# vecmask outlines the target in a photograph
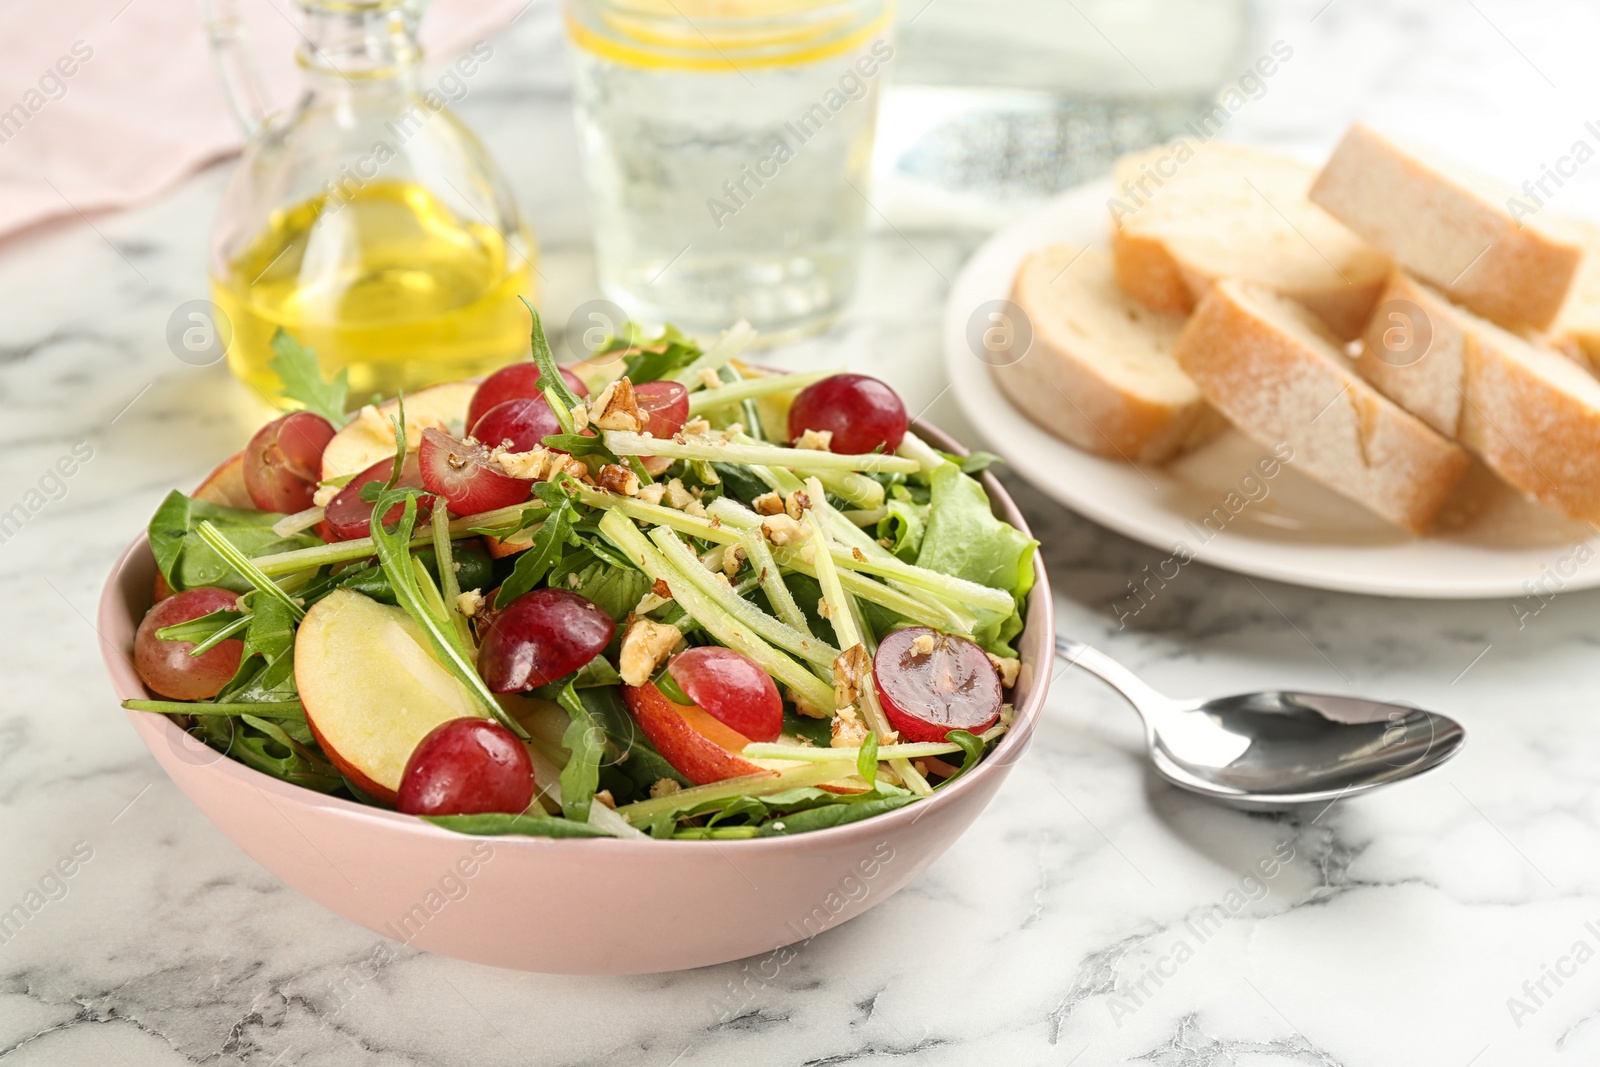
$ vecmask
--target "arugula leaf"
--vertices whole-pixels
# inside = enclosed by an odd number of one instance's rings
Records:
[[[421,628],[436,659],[455,676],[491,715],[519,738],[527,739],[526,729],[504,709],[478,673],[473,656],[463,644],[451,620],[436,616],[426,603],[410,549],[417,516],[416,490],[396,487],[388,490],[375,506],[370,524],[372,537],[380,563],[400,606]],[[383,517],[397,504],[403,507],[400,519],[392,531],[384,524]],[[403,447],[403,437],[396,444]]]
[[[598,456],[607,462],[617,463],[621,460],[609,448],[600,435],[590,436],[574,433],[559,433],[548,435],[541,439],[542,445],[547,448],[568,453],[573,456]]]
[[[553,353],[546,338],[539,312],[524,296],[522,301],[532,317],[531,336],[531,359],[539,369],[540,376],[536,383],[541,392],[553,392],[569,411],[582,402],[559,373]]]
[[[952,730],[946,734],[946,741],[960,746],[963,753],[962,766],[952,775],[936,788],[944,788],[976,766],[983,756],[985,745],[983,740],[967,730]]]
[[[242,659],[240,670],[226,688],[218,694],[216,701],[220,703],[278,703],[299,698],[294,672],[293,648],[291,646],[266,661],[255,657]]]
[[[915,794],[903,794],[852,802],[839,802],[781,816],[762,823],[758,829],[758,837],[777,836],[808,832],[846,824],[897,809],[918,800]]]
[[[570,680],[559,692],[556,700],[569,714],[570,722],[562,737],[562,746],[569,750],[570,756],[560,775],[563,813],[567,818],[581,823],[586,822],[594,794],[598,788],[600,766],[605,753],[607,735]]]
[[[515,835],[552,838],[609,837],[609,833],[590,826],[585,822],[545,815],[487,813],[466,815],[420,816],[425,821],[457,833],[485,836]]]
[[[271,340],[274,357],[268,365],[281,381],[280,396],[303,405],[306,410],[325,418],[336,427],[343,425],[347,418],[348,370],[342,368],[331,382],[324,380],[320,364],[314,351],[296,340],[280,328]]]
[[[284,516],[275,513],[227,507],[191,498],[175,490],[166,497],[150,520],[148,531],[152,552],[162,575],[174,592],[201,586],[216,586],[244,594],[254,587],[198,535],[197,528],[201,521],[210,521],[228,542],[247,557],[313,547],[323,544],[321,538],[308,531],[284,538],[272,531],[272,525]]]
[[[545,520],[534,536],[530,548],[518,554],[512,573],[502,584],[495,600],[495,608],[502,609],[519,596],[537,587],[559,560],[566,547],[579,544],[572,531],[577,514],[576,506],[562,486],[554,482],[542,482],[534,484],[534,492],[549,508]]]
[[[649,337],[638,327],[630,322],[620,337],[607,347],[606,351],[637,347],[639,351],[624,360],[624,373],[635,385],[673,376],[691,364],[704,353],[693,340],[669,323],[658,337]]]
[[[188,621],[160,628],[155,633],[159,640],[197,642],[209,640],[220,631],[233,631],[241,622],[248,625],[248,616],[240,610],[221,609]]]
[[[260,655],[269,660],[275,659],[289,650],[293,643],[296,621],[293,614],[277,599],[257,596],[252,598],[252,611],[244,645],[244,656]]]
[[[238,717],[206,715],[199,718],[193,733],[219,752],[269,776],[323,793],[333,793],[344,786],[343,778],[319,758],[309,759],[294,747]],[[252,716],[259,725],[266,720]]]

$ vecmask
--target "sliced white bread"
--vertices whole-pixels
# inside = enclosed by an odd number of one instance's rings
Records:
[[[1261,286],[1227,280],[1217,283],[1198,306],[1176,344],[1175,357],[1210,402],[1248,436],[1271,448],[1286,442],[1293,452],[1288,464],[1408,531],[1420,534],[1430,526],[1470,463],[1465,451],[1383,396],[1350,370],[1340,344],[1320,320],[1300,305]]]
[[[1215,436],[1226,423],[1206,405],[1194,383],[1178,368],[1171,351],[1184,318],[1152,311],[1123,295],[1116,282],[1109,251],[1058,244],[1029,255],[1016,274],[1012,299],[1032,323],[1033,341],[1025,356],[1012,364],[991,366],[995,381],[1016,407],[1049,432],[1088,452],[1140,463],[1160,463]]]
[[[1600,381],[1556,349],[1507,331],[1453,303],[1437,291],[1396,270],[1374,317],[1356,365],[1360,373],[1383,393],[1477,454],[1485,465],[1513,487],[1575,519],[1600,522]],[[1397,350],[1392,341],[1411,330],[1424,341],[1426,348]]]
[[[1118,281],[1131,296],[1155,310],[1187,314],[1218,278],[1237,278],[1266,284],[1313,309],[1342,339],[1358,338],[1389,269],[1388,260],[1306,199],[1316,169],[1291,158],[1239,145],[1181,141],[1120,158],[1113,171],[1115,194],[1110,203]]]
[[[1582,255],[1578,244],[1542,229],[1537,219],[1518,222],[1508,208],[1511,189],[1414,146],[1403,145],[1359,123],[1350,127],[1310,189],[1311,199],[1410,272],[1448,292],[1456,301],[1501,324],[1546,329],[1560,310]]]
[[[1555,346],[1593,372],[1600,370],[1600,225],[1583,219],[1563,218],[1552,220],[1551,228],[1580,244],[1583,255],[1561,310],[1548,332],[1548,339]]]

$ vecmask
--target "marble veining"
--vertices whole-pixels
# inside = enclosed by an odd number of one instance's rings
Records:
[[[1007,479],[1045,548],[1062,630],[1099,644],[1173,694],[1232,692],[1284,683],[1406,700],[1459,715],[1472,737],[1456,761],[1412,786],[1319,811],[1270,816],[1227,812],[1174,793],[1144,767],[1135,717],[1080,672],[1059,673],[1046,720],[1003,794],[967,835],[905,891],[859,920],[818,937],[777,970],[750,961],[685,973],[629,978],[559,978],[482,969],[384,941],[286,890],[213,829],[163,776],[116,712],[98,661],[92,609],[107,567],[170,486],[190,484],[247,437],[260,405],[220,369],[175,360],[162,338],[172,308],[205,295],[206,232],[229,165],[221,164],[140,210],[36,231],[0,248],[0,511],[23,502],[29,519],[0,545],[0,585],[8,609],[0,663],[0,913],[21,902],[29,920],[0,934],[0,1059],[11,1065],[649,1065],[1118,1064],[1480,1067],[1594,1062],[1600,1054],[1600,730],[1594,713],[1597,593],[1556,596],[1525,616],[1509,601],[1432,604],[1335,595],[1190,566],[1123,630],[1113,610],[1132,575],[1161,556],[1058,508],[1023,482]],[[1519,184],[1570,148],[1599,98],[1590,49],[1599,15],[1572,0],[1520,7],[1505,0],[1296,0],[1272,6],[1267,33],[1297,50],[1267,93],[1237,116],[1230,135],[1298,151],[1321,152],[1356,115],[1429,139]],[[539,0],[495,46],[516,61],[487,66],[461,109],[502,161],[541,240],[544,302],[557,320],[594,290],[557,11]],[[938,368],[942,296],[982,234],[910,218],[888,202],[870,241],[860,301],[833,332],[783,353],[797,367],[847,363],[878,370],[936,423],[966,431]],[[1575,175],[1550,203],[1580,211],[1600,190],[1600,163]],[[59,488],[40,479],[77,445],[93,452]]]

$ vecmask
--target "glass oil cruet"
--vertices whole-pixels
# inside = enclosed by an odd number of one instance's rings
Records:
[[[231,326],[230,367],[237,376],[269,397],[277,391],[270,342],[280,327],[318,353],[325,375],[348,369],[352,402],[482,373],[526,355],[529,321],[518,297],[532,294],[534,244],[497,169],[476,137],[448,109],[442,87],[424,84],[416,32],[424,0],[296,0],[304,92],[284,114],[271,111],[237,12],[237,0],[203,0],[208,32],[231,105],[249,138],[222,202],[212,235],[209,266],[214,301]],[[455,65],[454,97],[489,50],[482,44]]]

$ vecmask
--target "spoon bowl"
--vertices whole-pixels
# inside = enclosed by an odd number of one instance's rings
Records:
[[[1410,706],[1355,697],[1287,691],[1263,691],[1207,700],[1177,701],[1158,693],[1126,668],[1081,642],[1057,637],[1057,655],[1109,683],[1132,704],[1144,720],[1147,746],[1157,771],[1174,785],[1232,806],[1252,810],[1274,810],[1307,804],[1328,803],[1422,774],[1452,757],[1465,742],[1465,729],[1451,718]]]

